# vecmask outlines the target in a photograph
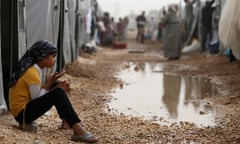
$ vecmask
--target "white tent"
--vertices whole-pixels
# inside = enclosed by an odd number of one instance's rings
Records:
[[[59,58],[65,62],[62,63],[68,63],[72,61],[76,60],[79,55],[79,50],[83,44],[89,42],[90,40],[89,34],[87,32],[86,24],[87,16],[91,8],[91,0],[67,0],[63,1],[59,0],[26,0],[26,15],[27,47],[30,47],[34,42],[38,40],[45,39],[50,41],[59,46],[61,53],[62,58]],[[64,7],[62,9],[61,5]]]
[[[59,24],[59,10],[60,12],[59,0],[26,0],[26,15],[27,43],[27,47],[29,47],[35,42],[39,40],[48,40],[54,43],[55,44],[57,44]]]
[[[76,24],[76,0],[69,0],[68,3],[68,8],[69,24],[69,34],[70,44],[71,54],[72,58],[71,61],[76,60],[78,55],[77,55],[76,51],[77,53],[76,47],[75,36],[76,32],[75,34],[76,26],[75,28]]]
[[[88,42],[90,41],[90,37],[88,33],[87,35],[87,26],[86,28],[87,22],[87,17],[88,13],[91,8],[91,1],[89,0],[77,0],[77,5],[76,22],[76,48],[79,49],[80,49],[83,44]],[[77,51],[77,54],[79,54],[79,51]]]

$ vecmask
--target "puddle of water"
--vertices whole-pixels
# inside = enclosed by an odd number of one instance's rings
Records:
[[[164,69],[164,65],[160,64],[148,63],[140,64],[136,66],[134,63],[130,63],[128,68],[120,72],[117,77],[121,79],[124,83],[122,88],[116,88],[112,94],[113,100],[108,103],[109,107],[117,112],[133,116],[139,116],[148,119],[154,118],[157,122],[163,123],[163,119],[170,123],[183,121],[184,122],[190,122],[194,123],[199,126],[215,126],[216,122],[216,118],[222,117],[225,115],[226,109],[222,106],[211,105],[203,99],[206,98],[219,95],[218,91],[214,85],[210,83],[210,81],[205,79],[189,77],[181,77],[172,75],[168,75],[163,73]]]

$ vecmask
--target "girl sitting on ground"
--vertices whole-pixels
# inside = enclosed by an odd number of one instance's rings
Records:
[[[50,68],[54,66],[56,59],[57,49],[54,45],[47,41],[42,41],[42,40],[35,43],[30,47],[19,61],[16,69],[11,76],[9,86],[10,86],[9,93],[9,104],[11,113],[19,124],[20,127],[24,128],[27,124],[31,124],[35,120],[51,109],[52,106],[55,106],[60,118],[63,120],[63,127],[70,126],[73,130],[73,134],[71,139],[75,141],[86,142],[97,142],[97,138],[85,130],[80,124],[81,121],[68,98],[66,91],[69,87],[69,81],[58,82],[53,88],[52,86],[62,75],[63,77],[64,72],[57,72],[51,76],[43,86],[41,81],[43,74],[42,70],[45,68]]]

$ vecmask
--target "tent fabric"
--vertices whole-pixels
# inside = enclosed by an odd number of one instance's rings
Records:
[[[64,62],[67,63],[71,62],[71,55],[70,40],[70,36],[69,21],[69,14],[68,1],[63,1],[65,2],[64,6],[65,6],[64,10],[65,8],[64,15],[64,23],[63,38],[63,50]]]
[[[231,48],[234,56],[239,60],[240,60],[240,41],[239,43],[240,35],[240,20],[239,18],[240,14],[240,10],[238,6],[240,5],[240,1],[238,0],[229,0],[225,2],[221,15],[219,25],[219,37],[225,48]]]
[[[76,52],[75,34],[75,27],[76,13],[75,15],[76,7],[76,0],[69,0],[68,3],[68,7],[70,8],[69,11],[69,26],[70,46],[71,50],[72,60],[76,60],[77,59],[77,55],[75,54]]]
[[[51,24],[52,34],[52,43],[56,45],[57,45],[58,41],[59,29],[59,21],[60,17],[59,19],[60,13],[60,0],[51,0],[52,4],[51,2],[52,5],[50,6],[53,7],[49,10],[51,11],[50,20],[53,21],[49,24]]]
[[[3,81],[2,68],[2,60],[0,57],[0,114],[1,114],[6,111],[7,111],[7,106],[5,101],[4,94],[3,89],[4,91],[3,87],[3,83],[2,79]],[[0,50],[1,48],[1,28],[0,30]],[[1,24],[1,16],[0,18],[0,26]],[[1,10],[1,4],[0,6],[0,12]],[[1,49],[0,51],[0,56],[1,54]]]
[[[26,18],[27,44],[27,48],[28,48],[34,43],[39,40],[47,40],[51,42],[56,45],[57,45],[58,41],[59,25],[60,5],[60,0],[26,0]],[[53,72],[56,66],[54,68],[45,70],[45,73],[48,74]]]
[[[84,0],[84,1],[77,0],[77,5],[76,22],[76,53],[78,57],[79,55],[81,46],[86,43],[90,41],[90,36],[91,35],[87,34],[86,29],[86,24],[87,20],[86,18],[89,11],[88,12],[90,5],[91,7],[91,2],[89,1]]]
[[[51,0],[26,0],[26,14],[27,32],[27,47],[29,47],[35,42],[39,40],[47,40],[53,42],[52,24],[51,17]]]
[[[75,44],[76,48],[74,57],[78,57],[79,53],[79,48],[80,48],[82,43],[81,42],[82,38],[81,40],[81,32],[82,20],[82,16],[81,16],[78,8],[77,8],[76,12],[77,10],[76,17],[76,27],[75,32],[76,30],[75,35]]]
[[[18,56],[19,58],[25,53],[27,48],[26,45],[26,22],[25,24],[26,17],[25,13],[26,9],[26,6],[25,6],[23,1],[17,3],[19,3],[19,11],[18,15],[19,19],[18,34],[19,39],[18,42]]]
[[[91,9],[91,1],[89,0],[79,0],[79,7],[80,13],[84,16],[86,16],[88,13],[90,7]]]
[[[52,42],[53,44],[57,45],[59,29],[59,25],[60,5],[60,0],[26,0],[26,12],[27,40],[27,47],[29,47],[35,42],[39,40],[47,40]]]

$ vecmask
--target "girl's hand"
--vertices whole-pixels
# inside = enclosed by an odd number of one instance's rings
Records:
[[[62,81],[57,84],[55,88],[61,88],[68,92],[70,91],[70,85],[71,81],[69,80],[64,80],[66,81]]]
[[[65,71],[61,71],[63,72],[56,72],[49,77],[47,78],[46,79],[45,89],[50,90],[50,88],[54,82],[58,80],[59,78],[65,74]]]
[[[66,73],[67,72],[64,71],[60,72],[56,72],[49,78],[53,81],[56,81],[58,79]]]

